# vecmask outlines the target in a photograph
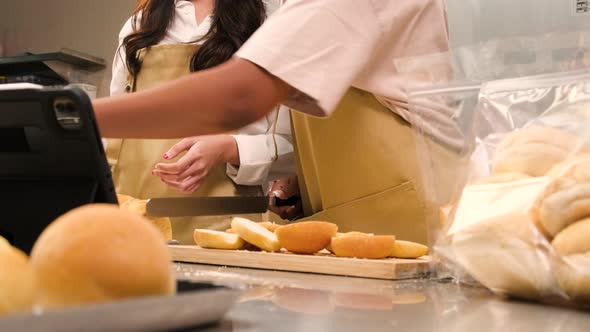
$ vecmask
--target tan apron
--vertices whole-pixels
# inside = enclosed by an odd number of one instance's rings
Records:
[[[117,192],[123,194],[142,199],[158,197],[186,197],[256,195],[261,194],[261,188],[254,186],[238,186],[227,177],[225,164],[213,169],[196,193],[187,195],[170,188],[157,177],[151,174],[154,165],[163,161],[162,156],[180,139],[111,139],[107,146],[107,156],[112,169]],[[142,67],[136,77],[129,80],[128,91],[140,91],[180,77],[190,73],[190,61],[198,45],[179,44],[181,45],[158,45],[142,51],[141,55]],[[222,230],[229,228],[230,221],[233,216],[208,216],[206,217],[178,218],[171,218],[174,239],[184,244],[193,244],[192,233],[195,228],[204,228]],[[262,214],[244,216],[259,222],[262,218]]]
[[[339,224],[339,231],[359,231],[380,234],[394,234],[400,239],[427,243],[427,218],[438,218],[438,207],[442,202],[435,202],[425,196],[414,136],[410,125],[400,117],[384,106],[370,93],[352,88],[345,96],[335,112],[328,118],[311,117],[299,112],[292,112],[292,122],[295,145],[298,158],[298,174],[305,216],[304,220],[325,220]],[[458,159],[456,154],[428,141],[436,161],[436,172],[443,172],[457,166]],[[437,197],[449,200],[451,193],[442,188]]]

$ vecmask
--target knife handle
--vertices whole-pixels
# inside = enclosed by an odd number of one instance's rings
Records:
[[[301,197],[299,196],[294,196],[284,200],[277,197],[274,197],[274,205],[278,207],[285,206],[292,206],[294,205],[301,200]]]

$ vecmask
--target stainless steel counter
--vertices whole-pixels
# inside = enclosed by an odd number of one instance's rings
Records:
[[[389,281],[255,270],[186,264],[177,264],[175,268],[178,277],[198,281],[206,281],[245,289],[243,296],[220,325],[198,330],[209,332],[232,331],[236,332],[265,331],[295,332],[304,331],[358,331],[362,332],[385,331],[430,331],[477,332],[498,331],[541,332],[545,331],[590,332],[590,313],[568,308],[499,299],[482,288],[462,287],[456,284],[424,280],[417,280],[393,282]]]

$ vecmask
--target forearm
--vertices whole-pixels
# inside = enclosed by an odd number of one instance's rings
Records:
[[[98,99],[93,103],[101,134],[105,137],[136,138],[177,138],[226,132],[237,129],[257,120],[272,110],[273,106],[289,96],[292,88],[248,61],[234,58],[227,63],[212,69],[192,74],[180,79],[163,84],[155,88],[118,97]]]

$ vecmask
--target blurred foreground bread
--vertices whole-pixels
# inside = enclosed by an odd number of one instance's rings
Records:
[[[325,222],[319,222],[309,221],[307,222],[300,222],[280,227],[275,232],[276,235],[281,247],[293,253],[300,254],[313,254],[325,248],[329,245],[333,236],[337,233],[338,227],[336,224]]]
[[[539,298],[549,294],[555,290],[557,285],[552,273],[549,257],[541,244],[545,240],[536,229],[528,214],[519,212],[512,212],[487,219],[468,227],[453,235],[452,242],[452,250],[458,262],[468,273],[485,286],[497,293],[532,299]]]
[[[39,287],[37,302],[41,307],[48,309],[141,296],[174,294],[175,290],[175,283],[170,264],[171,258],[162,236],[155,227],[136,214],[110,205],[98,204],[84,206],[73,210],[60,217],[45,229],[33,247],[30,261]]]
[[[245,246],[245,242],[238,235],[225,232],[203,229],[195,229],[193,233],[193,237],[196,244],[203,248],[216,249],[236,250],[240,249]]]
[[[582,139],[565,131],[548,127],[531,127],[516,131],[507,135],[497,148],[492,163],[492,174],[507,173],[521,173],[532,176],[543,176],[555,165],[570,157],[589,152],[589,150]]]
[[[147,200],[142,200],[131,198],[121,205],[121,208],[128,210],[149,220],[161,233],[166,241],[172,240],[173,237],[172,232],[171,220],[167,217],[153,217],[147,216],[146,209]]]
[[[552,237],[556,236],[559,232],[572,223],[579,220],[590,216],[590,158],[575,158],[570,162],[559,166],[558,172],[554,170],[551,181],[540,196],[536,201],[532,211],[538,225],[544,233]]]
[[[561,257],[562,261],[557,264],[556,273],[560,286],[571,299],[586,303],[590,302],[590,219],[585,219],[574,223],[566,228],[557,235],[552,243],[555,250]]]
[[[263,250],[270,252],[275,252],[280,250],[280,244],[275,234],[257,223],[247,219],[238,217],[232,218],[231,226],[234,232],[245,241]]]
[[[29,264],[27,256],[19,250],[11,246],[4,238],[0,237],[0,317],[6,314],[31,311],[34,303],[35,290],[35,286],[32,269]]]
[[[424,256],[428,253],[428,247],[424,245],[417,243],[406,241],[396,240],[392,251],[390,257],[400,258],[413,259],[418,258]]]
[[[363,234],[353,234],[355,235],[339,236],[332,237],[331,248],[336,256],[341,257],[359,258],[378,259],[389,257],[392,252],[395,242],[395,237],[393,236]]]

